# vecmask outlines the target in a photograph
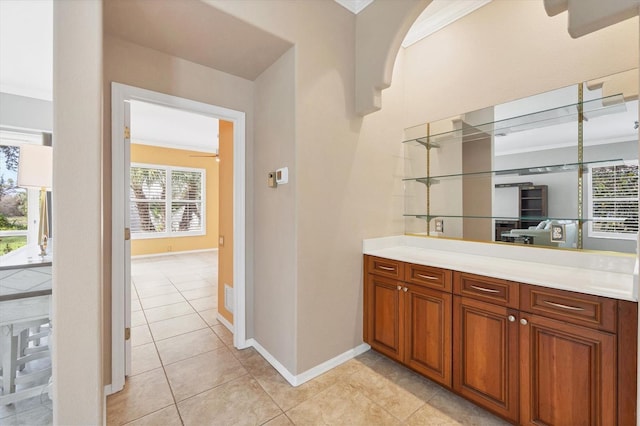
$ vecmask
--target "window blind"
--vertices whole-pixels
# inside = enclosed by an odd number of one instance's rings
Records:
[[[638,231],[638,164],[619,164],[591,168],[591,215],[592,220],[591,231],[595,233],[614,238],[635,235]]]
[[[133,236],[151,238],[184,235],[201,235],[205,233],[205,227],[203,216],[204,170],[190,170],[164,166],[137,166],[130,167],[130,227]]]
[[[172,187],[171,218],[171,230],[175,232],[197,231],[201,229],[202,199],[202,173],[190,171],[182,171],[174,170],[171,177]]]

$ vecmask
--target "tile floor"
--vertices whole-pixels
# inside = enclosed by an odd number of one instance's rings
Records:
[[[133,293],[132,298],[132,372],[123,391],[107,398],[107,420],[109,425],[262,425],[448,425],[501,425],[506,423],[403,367],[372,351],[366,353],[299,387],[292,387],[253,349],[237,350],[232,346],[232,334],[216,320],[217,294],[217,257],[215,252],[134,260],[132,264]]]
[[[253,349],[237,350],[232,346],[232,334],[216,320],[217,296],[217,254],[213,252],[142,259],[132,261],[132,372],[123,391],[107,398],[107,422],[111,425],[267,425],[271,426],[288,425],[507,425],[503,421],[379,354],[370,351],[298,387],[292,387]],[[52,421],[52,403],[44,395],[0,408],[0,425],[50,425]]]

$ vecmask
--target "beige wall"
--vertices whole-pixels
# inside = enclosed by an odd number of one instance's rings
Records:
[[[246,133],[247,155],[249,156],[253,139],[253,82],[149,49],[106,35],[104,39],[104,74],[103,97],[104,141],[102,154],[103,166],[103,191],[104,220],[103,235],[111,235],[111,160],[111,82],[116,82],[246,112]],[[105,331],[103,345],[105,354],[110,354],[111,348],[110,326],[111,322],[111,255],[110,239],[105,239],[103,247],[104,259],[104,323]],[[104,377],[105,383],[110,383],[110,356],[105,359]],[[247,222],[251,221],[252,210],[247,208]],[[247,165],[248,180],[251,175],[251,167]],[[249,198],[252,192],[249,185],[247,191]]]
[[[295,48],[291,48],[255,81],[255,109],[260,111],[255,120],[254,185],[255,230],[254,249],[254,302],[252,306],[254,317],[254,338],[282,364],[291,372],[295,372],[296,318],[296,258],[296,194],[298,182],[296,165],[295,110]],[[285,166],[289,168],[289,183],[273,188],[267,187],[267,173]]]
[[[283,224],[278,207],[273,201],[285,193],[264,194],[264,205],[258,205],[261,195],[256,195],[255,265],[282,264],[279,274],[255,275],[256,297],[253,305],[256,313],[284,310],[274,317],[255,321],[257,340],[269,337],[269,350],[281,355],[278,359],[294,374],[299,374],[362,343],[362,287],[361,244],[363,238],[401,233],[403,229],[402,200],[399,179],[402,169],[401,148],[397,141],[402,140],[401,86],[394,86],[383,92],[383,110],[363,119],[356,117],[354,105],[355,43],[355,16],[333,1],[301,2],[280,1],[246,2],[210,1],[214,5],[251,23],[295,43],[295,78],[290,80],[295,86],[295,144],[274,140],[275,146],[264,145],[264,149],[273,149],[264,165],[258,168],[260,144],[256,138],[256,192],[264,185],[266,168],[291,164],[291,153],[295,151],[295,169],[289,185],[295,185],[295,231]],[[271,249],[271,232],[258,225],[258,214],[277,219],[276,226],[286,232],[286,239],[275,240],[287,250],[283,253]],[[265,293],[284,294],[285,299],[268,308],[257,296],[259,285]],[[265,121],[256,137],[265,131],[277,136],[280,123]],[[274,115],[259,106],[256,98],[256,120],[261,114]],[[282,77],[268,77],[274,85],[291,72],[286,68]],[[290,320],[295,324],[295,335],[286,338],[276,335],[292,333]],[[274,191],[293,191],[292,186]],[[285,206],[292,206],[288,197]]]
[[[567,32],[567,18],[565,13],[549,18],[545,13],[542,1],[494,1],[418,43],[406,49],[405,114],[404,128],[444,118],[598,77],[633,68],[638,67],[638,17],[631,19],[578,39],[572,39]]]
[[[296,98],[296,231],[295,235],[296,255],[282,274],[295,273],[296,306],[280,306],[296,317],[295,373],[301,373],[361,343],[361,238],[403,233],[402,196],[397,187],[403,168],[398,167],[403,128],[564,85],[574,81],[606,74],[638,63],[637,18],[576,41],[568,37],[564,17],[547,18],[540,1],[509,1],[495,2],[407,50],[404,63],[397,63],[391,87],[383,92],[382,111],[360,119],[354,116],[354,56],[355,46],[354,17],[333,2],[304,2],[272,1],[233,2],[208,0],[217,7],[295,43]],[[279,254],[255,249],[256,260],[277,262]],[[275,319],[261,325],[275,333],[281,325]],[[276,279],[262,282],[266,289],[277,287]],[[407,73],[404,80],[398,68]],[[257,239],[262,230],[256,229]]]
[[[54,57],[53,72],[54,124],[53,128],[56,140],[53,155],[53,253],[53,390],[53,423],[63,425],[96,425],[102,422],[103,409],[102,350],[102,283],[101,223],[102,207],[101,198],[102,18],[101,2],[56,1],[53,6],[54,35],[53,46]]]

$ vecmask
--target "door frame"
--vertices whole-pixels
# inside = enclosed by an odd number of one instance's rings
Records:
[[[234,288],[233,337],[234,346],[240,349],[248,347],[246,336],[245,246],[246,224],[245,206],[246,202],[245,162],[246,148],[245,112],[230,109],[123,84],[112,82],[111,93],[111,110],[112,188],[112,247],[111,312],[112,352],[111,385],[106,388],[106,394],[118,392],[124,387],[126,365],[125,358],[125,319],[126,307],[125,299],[126,269],[124,229],[125,225],[125,208],[128,192],[124,186],[124,175],[129,166],[126,161],[130,141],[124,137],[125,119],[125,103],[134,100],[142,101],[193,112],[232,122],[234,123],[233,190],[233,283]],[[116,258],[123,261],[116,262]]]

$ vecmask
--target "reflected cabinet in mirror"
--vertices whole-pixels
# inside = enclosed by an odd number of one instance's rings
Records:
[[[610,76],[581,83],[405,130],[405,229],[407,234],[539,246],[635,253],[638,228],[638,70],[634,69]]]

